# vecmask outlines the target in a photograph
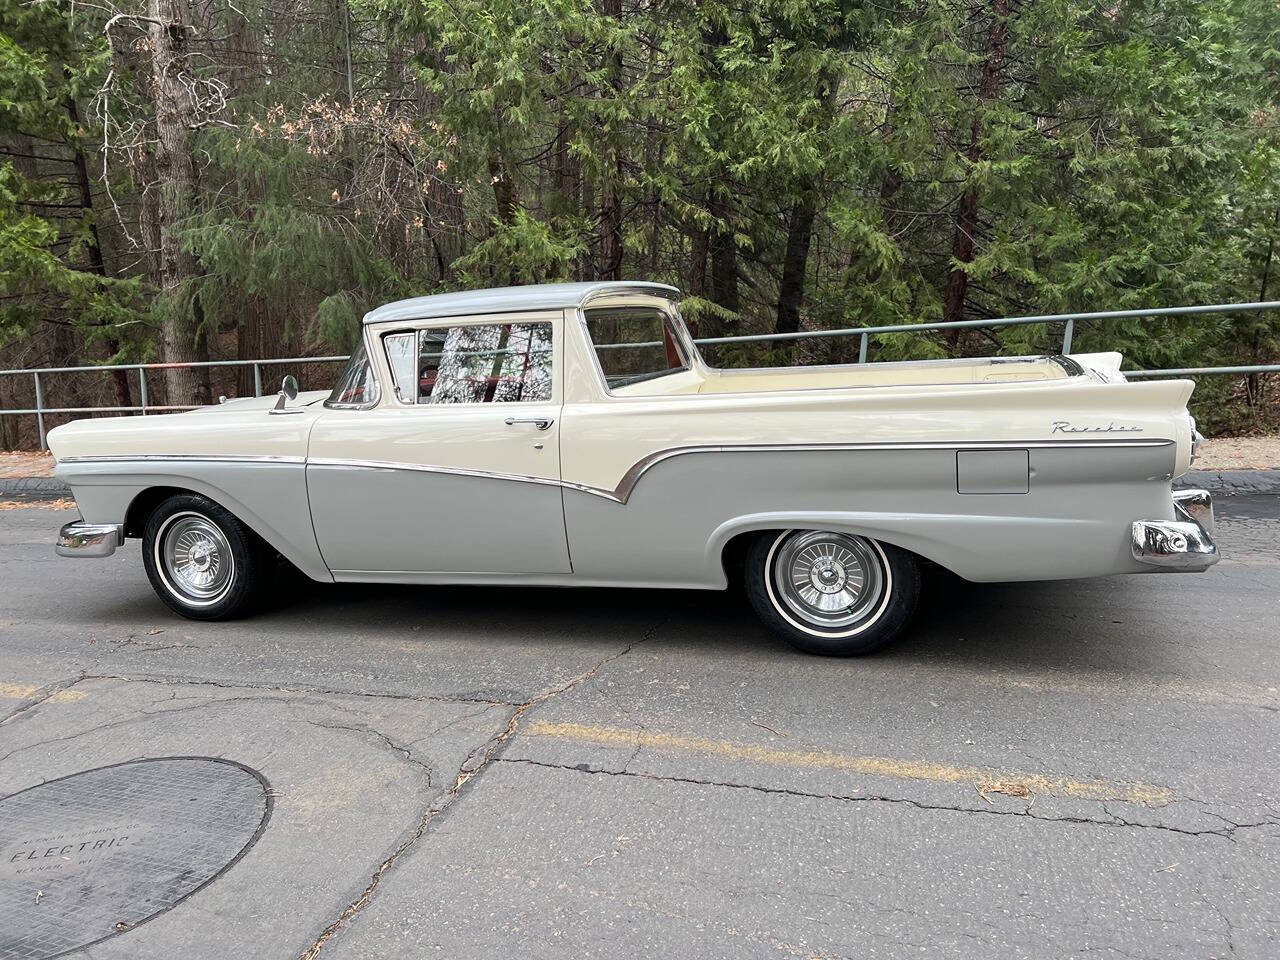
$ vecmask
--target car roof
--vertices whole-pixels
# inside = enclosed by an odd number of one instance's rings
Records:
[[[592,282],[538,284],[446,293],[405,299],[381,306],[363,316],[366,324],[390,321],[549,309],[581,308],[590,300],[604,295],[632,293],[656,296],[672,300],[679,299],[679,289],[665,284],[635,281],[599,281]]]

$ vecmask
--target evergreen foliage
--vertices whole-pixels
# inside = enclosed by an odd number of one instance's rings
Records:
[[[15,363],[274,355],[350,348],[363,311],[394,297],[475,286],[620,276],[671,282],[686,291],[685,311],[704,336],[1277,298],[1275,245],[1280,232],[1280,15],[1273,0],[1127,0],[1101,5],[1072,0],[918,0],[872,4],[851,0],[262,0],[113,0],[105,6],[0,0],[0,350]],[[1079,324],[1075,350],[1120,349],[1134,367],[1273,362],[1280,356],[1280,313]],[[871,360],[1055,351],[1062,329],[1027,327],[874,337]],[[1203,380],[1195,412],[1212,428],[1275,429],[1275,384],[1256,378]],[[856,339],[709,350],[714,363],[837,362],[857,359]],[[209,385],[175,379],[162,388],[179,404]]]

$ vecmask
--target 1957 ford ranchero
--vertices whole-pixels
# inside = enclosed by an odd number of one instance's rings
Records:
[[[922,558],[972,581],[1063,579],[1148,571],[1203,570],[1216,561],[1211,500],[1203,491],[1173,493],[1170,483],[1188,469],[1197,436],[1186,406],[1194,385],[1187,380],[1125,383],[1118,354],[726,370],[706,366],[680,317],[675,288],[646,283],[589,283],[520,287],[410,299],[375,309],[364,319],[363,340],[331,394],[298,394],[288,380],[278,399],[241,399],[175,416],[77,421],[50,433],[58,474],[71,486],[83,518],[62,529],[56,551],[65,556],[106,556],[128,537],[141,537],[146,571],[161,600],[188,618],[221,619],[247,612],[280,555],[314,580],[427,584],[523,584],[722,589],[736,576],[763,621],[801,650],[858,655],[898,636],[918,602]]]

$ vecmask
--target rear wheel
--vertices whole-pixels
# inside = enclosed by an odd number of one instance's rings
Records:
[[[920,593],[920,571],[913,555],[869,538],[835,531],[790,530],[761,535],[748,550],[743,577],[748,597],[759,618],[795,647],[810,653],[839,656],[860,655],[879,649],[898,637],[914,611]]]
[[[228,511],[207,498],[193,494],[179,494],[159,503],[146,522],[143,538],[144,567],[158,596],[173,610],[186,617],[199,620],[220,620],[233,618],[249,611],[257,599],[258,589],[264,570],[265,550],[255,536]]]

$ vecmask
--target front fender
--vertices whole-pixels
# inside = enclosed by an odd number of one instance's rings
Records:
[[[157,487],[172,487],[204,495],[225,508],[304,573],[317,581],[332,582],[332,577],[321,556],[314,535],[308,501],[303,462],[243,462],[175,461],[134,462],[59,462],[54,474],[70,485],[85,522],[124,524],[130,506],[139,495]]]

